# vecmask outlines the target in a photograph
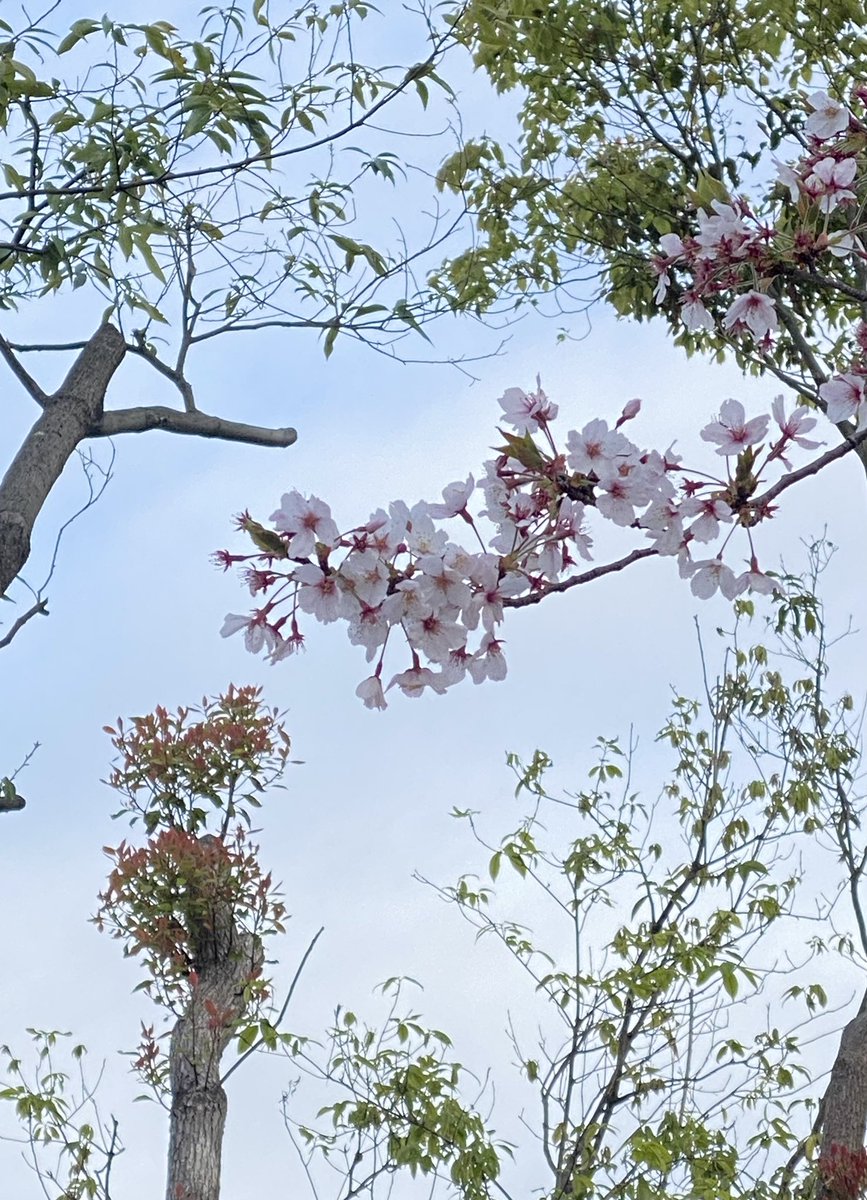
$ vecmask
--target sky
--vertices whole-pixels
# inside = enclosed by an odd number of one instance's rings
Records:
[[[115,1167],[118,1196],[138,1200],[158,1194],[164,1175],[165,1116],[155,1105],[131,1103],[140,1089],[119,1051],[135,1048],[140,1023],[160,1016],[138,992],[139,968],[89,923],[108,865],[101,850],[127,834],[106,784],[112,751],[102,727],[118,717],[195,702],[233,682],[262,684],[267,700],[285,710],[297,764],[260,813],[262,860],[282,882],[291,919],[278,948],[277,979],[285,988],[313,934],[325,927],[286,1019],[291,1030],[321,1031],[338,1003],[376,1020],[383,1010],[372,989],[391,975],[407,975],[424,982],[415,1004],[431,1024],[452,1034],[458,1058],[482,1076],[489,1064],[508,1077],[507,1012],[531,1013],[533,1000],[516,970],[412,875],[446,883],[485,865],[452,808],[479,808],[493,838],[515,826],[523,813],[504,755],[545,749],[554,761],[552,787],[575,788],[593,763],[596,736],[636,737],[639,779],[655,798],[670,759],[654,741],[674,689],[695,694],[701,685],[695,618],[716,654],[715,628],[730,621],[725,602],[696,602],[671,561],[651,561],[509,617],[505,627],[508,679],[415,700],[394,696],[384,714],[364,710],[353,689],[367,673],[363,655],[335,628],[309,627],[307,653],[271,667],[218,635],[225,612],[244,611],[248,600],[238,580],[213,568],[211,552],[243,545],[231,522],[241,509],[266,518],[290,487],[325,498],[343,528],[396,498],[437,500],[442,486],[479,470],[496,437],[497,399],[508,385],[531,386],[537,373],[560,409],[563,432],[598,415],[614,419],[630,398],[644,402],[631,435],[644,444],[709,457],[696,433],[726,397],[737,396],[751,412],[766,411],[778,388],[675,351],[657,325],[637,326],[596,308],[581,339],[557,344],[555,323],[534,315],[510,328],[504,352],[474,365],[475,381],[445,365],[402,366],[359,346],[339,344],[327,364],[312,340],[283,332],[223,342],[193,368],[202,406],[238,419],[298,427],[299,443],[280,452],[153,433],[118,439],[112,481],[100,502],[68,530],[50,592],[50,616],[33,620],[2,654],[0,761],[5,772],[38,741],[41,746],[18,781],[28,808],[1,819],[0,868],[4,962],[0,1038],[22,1055],[28,1027],[65,1029],[87,1045],[103,1114],[117,1113],[126,1150]],[[827,533],[839,549],[822,584],[834,620],[865,626],[863,535],[867,496],[857,464],[846,461],[793,489],[760,538],[763,565],[802,566],[802,541]],[[280,1117],[279,1098],[297,1073],[284,1060],[255,1060],[232,1077],[223,1194],[238,1200],[263,1194],[297,1194],[303,1183]],[[82,495],[82,479],[73,464],[45,506],[35,561],[44,565],[57,528]],[[500,334],[466,322],[438,330],[436,351],[444,357],[499,341]],[[110,392],[110,404],[143,403],[154,397],[153,381],[135,364],[125,364]],[[7,377],[3,454],[10,455],[35,414]],[[0,1167],[10,1197],[38,1196],[39,1186],[9,1142],[0,1144]],[[858,634],[836,666],[834,685],[863,696],[864,636]],[[73,307],[58,305],[33,319],[66,338],[86,334]],[[504,1133],[521,1136],[516,1114],[533,1100],[518,1084],[505,1084]],[[32,368],[48,389],[63,366],[53,361]],[[850,998],[843,980],[836,1001]]]

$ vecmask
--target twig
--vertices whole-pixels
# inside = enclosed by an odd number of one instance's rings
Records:
[[[766,491],[750,502],[750,507],[760,509],[774,499],[789,487],[801,480],[817,473],[832,462],[838,460],[867,442],[867,428],[849,437],[839,446],[827,452],[812,462],[784,476]]]
[[[30,396],[43,408],[48,401],[49,397],[26,370],[15,355],[11,345],[0,335],[0,353],[12,371],[16,376]]]
[[[32,617],[39,614],[48,615],[47,605],[49,599],[46,597],[37,600],[31,607],[14,622],[9,631],[0,641],[0,649],[4,648],[9,645],[20,630]]]
[[[324,931],[324,926],[319,928],[307,948],[295,972],[285,999],[276,1019],[272,1024],[274,1028],[279,1027],[285,1015],[297,984],[305,966],[317,942]],[[229,1076],[243,1064],[265,1041],[264,1036],[255,1041],[224,1074],[220,1080],[220,1084],[224,1085]]]
[[[503,607],[520,608],[539,603],[551,593],[567,591],[573,587],[592,581],[608,574],[620,571],[635,562],[658,555],[656,547],[647,547],[633,551],[623,558],[608,564],[604,564],[586,571],[579,575],[544,586],[538,591],[525,596],[504,598]]]

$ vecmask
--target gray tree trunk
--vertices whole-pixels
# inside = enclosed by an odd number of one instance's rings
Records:
[[[166,1200],[219,1200],[222,1144],[227,1108],[226,1093],[220,1081],[220,1065],[242,1009],[245,986],[261,969],[264,958],[261,940],[238,928],[230,904],[222,899],[206,905],[209,914],[191,930],[197,983],[192,989],[187,1006],[172,1032],[170,1047],[170,1075],[171,1103]],[[208,835],[199,840],[206,846],[216,846],[220,840]]]
[[[863,1186],[865,1131],[867,1127],[867,993],[857,1015],[845,1026],[823,1101],[822,1135],[819,1165],[823,1178],[818,1191],[820,1200],[855,1200]]]

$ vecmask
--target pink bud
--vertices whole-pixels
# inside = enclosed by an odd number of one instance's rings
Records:
[[[620,417],[616,423],[615,428],[618,428],[627,421],[633,418],[639,413],[641,406],[641,400],[637,398],[628,402],[623,409]]]

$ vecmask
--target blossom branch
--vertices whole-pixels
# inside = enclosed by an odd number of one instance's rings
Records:
[[[606,575],[618,572],[641,560],[659,555],[659,551],[654,547],[647,547],[633,551],[620,559],[613,562],[595,567],[567,579],[541,585],[538,591],[522,596],[506,598],[503,603],[504,608],[518,608],[527,607],[539,603],[551,594],[565,592],[576,586],[591,582]]]
[[[759,511],[790,487],[804,479],[816,474],[831,463],[842,458],[851,451],[857,451],[867,443],[867,427],[856,434],[847,437],[845,442],[822,455],[809,464],[790,472],[752,501],[752,507]]]

